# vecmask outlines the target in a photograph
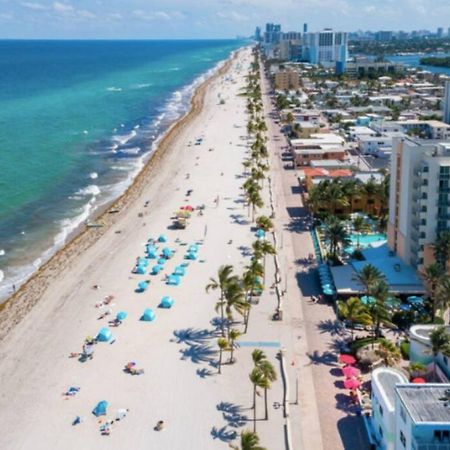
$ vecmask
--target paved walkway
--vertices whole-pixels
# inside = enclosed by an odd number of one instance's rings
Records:
[[[291,308],[293,333],[298,334],[298,342],[293,363],[299,374],[299,390],[302,444],[301,448],[308,449],[340,450],[344,449],[353,450],[370,448],[362,418],[355,415],[349,404],[347,392],[341,388],[343,378],[337,364],[339,339],[335,322],[336,318],[332,305],[324,303],[314,303],[310,298],[320,294],[318,281],[314,269],[306,262],[309,253],[313,253],[313,245],[309,229],[310,224],[307,210],[302,204],[296,172],[292,169],[291,164],[282,161],[283,148],[287,145],[286,139],[271,117],[273,110],[268,93],[270,89],[266,79],[263,83],[263,96],[269,134],[269,152],[271,156],[271,173],[277,206],[276,219],[278,227],[282,227],[280,262],[285,268],[287,300]]]

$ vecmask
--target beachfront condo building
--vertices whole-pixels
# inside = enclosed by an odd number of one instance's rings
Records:
[[[450,142],[446,142],[405,137],[406,138],[394,138],[391,157],[388,233],[388,245],[406,264],[421,269],[434,261],[434,252],[433,245],[440,232],[450,228]]]
[[[339,67],[339,71],[343,74],[348,55],[348,34],[345,32],[336,32],[330,29],[326,29],[319,32],[312,32],[304,34],[302,44],[302,59],[303,59],[313,64],[319,64],[325,67]]]
[[[446,80],[445,85],[444,97],[443,102],[444,109],[443,120],[446,124],[450,124],[450,80]]]
[[[295,70],[280,70],[275,73],[275,88],[278,90],[298,90],[300,85],[299,73]]]
[[[442,384],[426,383],[420,384],[408,383],[403,373],[395,369],[382,367],[373,371],[372,376],[372,392],[371,437],[375,448],[386,450],[448,450],[450,446],[450,384]]]

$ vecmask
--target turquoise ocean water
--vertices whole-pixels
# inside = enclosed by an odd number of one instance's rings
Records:
[[[154,143],[171,123],[186,112],[194,87],[212,70],[243,43],[236,41],[0,41],[0,298],[10,293],[13,284],[18,285],[61,245],[70,233],[101,205],[119,195],[142,167],[143,161],[155,147]]]

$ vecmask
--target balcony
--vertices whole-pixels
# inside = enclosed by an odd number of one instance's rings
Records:
[[[417,450],[449,450],[450,446],[450,440],[446,439],[444,439],[440,441],[436,439],[432,439],[431,441],[426,441],[422,439],[418,438],[417,438],[413,440],[414,448]]]

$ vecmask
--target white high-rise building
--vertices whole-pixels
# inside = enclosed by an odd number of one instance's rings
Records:
[[[448,124],[450,124],[450,80],[447,80],[445,84],[445,90],[443,102],[444,104],[444,110],[443,121]]]
[[[348,34],[345,32],[335,32],[330,29],[325,29],[324,31],[318,32],[312,32],[304,34],[302,45],[302,57],[313,64],[320,64],[326,67],[331,67],[336,66],[336,63],[341,63],[345,68],[345,64],[348,54]]]

